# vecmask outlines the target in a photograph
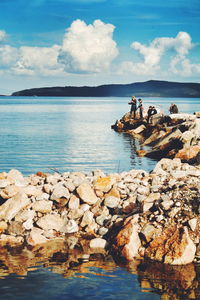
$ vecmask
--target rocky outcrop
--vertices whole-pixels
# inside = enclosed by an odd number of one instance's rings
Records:
[[[134,138],[139,138],[142,144],[142,145],[151,147],[151,150],[146,151],[144,150],[138,150],[137,153],[140,156],[146,156],[158,160],[162,158],[180,158],[182,162],[195,163],[200,164],[200,119],[198,118],[199,114],[195,113],[194,115],[186,114],[172,114],[168,116],[165,116],[161,113],[151,116],[148,123],[146,116],[142,119],[137,118],[135,121],[129,113],[127,113],[111,127],[116,131],[129,133]]]
[[[61,174],[44,174],[40,172],[25,178],[20,172],[13,170],[7,173],[0,173],[0,245],[24,246],[28,245],[32,247],[43,244],[59,238],[63,240],[67,240],[73,237],[72,249],[83,239],[88,240],[88,247],[93,249],[97,248],[109,251],[119,258],[123,258],[129,261],[139,257],[154,260],[168,264],[186,264],[199,259],[199,235],[200,221],[199,217],[200,203],[199,199],[200,179],[200,166],[193,166],[182,162],[179,158],[172,159],[162,159],[152,172],[148,173],[142,170],[134,170],[117,174],[105,174],[101,171],[95,171],[90,174],[86,174],[78,172],[68,172]]]

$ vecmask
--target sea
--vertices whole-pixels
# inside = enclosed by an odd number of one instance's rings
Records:
[[[156,160],[136,156],[136,150],[149,148],[143,146],[139,141],[124,133],[118,133],[111,129],[112,125],[126,113],[130,110],[129,97],[7,97],[0,97],[0,172],[7,172],[12,169],[17,169],[25,176],[39,172],[47,173],[80,171],[89,174],[95,170],[102,170],[106,174],[128,171],[132,169],[141,169],[149,172],[153,170],[156,164]],[[22,254],[21,250],[5,249],[0,251],[0,300],[21,300],[25,299],[34,300],[47,299],[51,300],[82,299],[87,300],[92,299],[96,300],[127,299],[195,299],[199,288],[200,266],[192,264],[188,266],[176,267],[165,266],[153,263],[135,262],[130,265],[123,265],[116,262],[111,258],[105,260],[97,255],[88,261],[84,261],[80,264],[66,265],[66,259],[59,259],[46,257],[30,258],[31,254]],[[168,115],[171,103],[175,103],[178,107],[180,113],[188,113],[192,114],[196,111],[200,111],[200,98],[143,98],[144,108],[148,109],[149,105],[153,105]]]

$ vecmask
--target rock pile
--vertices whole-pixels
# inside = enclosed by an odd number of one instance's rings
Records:
[[[144,146],[151,146],[153,150],[147,151],[141,150],[136,152],[140,156],[145,156],[156,159],[160,159],[165,157],[170,158],[180,158],[182,162],[196,163],[200,163],[200,119],[198,118],[199,114],[195,113],[194,115],[188,114],[172,114],[168,116],[164,116],[162,113],[151,116],[149,123],[145,118],[133,120],[129,112],[123,116],[121,120],[117,120],[115,124],[111,126],[115,131],[128,133],[135,138],[139,138],[141,142]]]
[[[181,163],[181,159],[162,159],[151,173],[140,170],[132,170],[128,172],[107,175],[98,170],[88,174],[77,172],[46,174],[40,172],[36,174],[25,177],[17,170],[12,170],[7,173],[0,173],[0,245],[29,245],[33,247],[58,238],[71,240],[71,249],[76,246],[81,238],[87,238],[90,248],[108,249],[119,256],[129,260],[135,257],[145,257],[171,264],[184,264],[194,261],[200,255],[199,236],[200,219],[199,214],[200,166],[193,166]]]

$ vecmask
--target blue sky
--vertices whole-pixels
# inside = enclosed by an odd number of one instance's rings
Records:
[[[86,85],[93,86],[111,83],[129,83],[157,79],[184,82],[200,82],[200,0],[194,0],[103,0],[0,0],[0,94],[9,94],[15,91],[33,87],[74,85],[79,86]]]

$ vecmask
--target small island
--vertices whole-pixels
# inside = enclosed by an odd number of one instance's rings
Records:
[[[200,98],[200,83],[178,82],[174,82],[154,80],[150,80],[145,82],[139,82],[127,84],[111,84],[96,86],[64,86],[33,88],[14,92],[11,96],[27,96],[58,97],[129,97],[134,94],[134,95],[142,97],[171,97],[169,98],[177,97]]]

